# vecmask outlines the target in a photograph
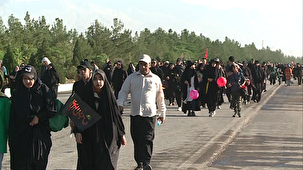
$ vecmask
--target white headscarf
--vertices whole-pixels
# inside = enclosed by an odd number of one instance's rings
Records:
[[[48,65],[51,63],[50,60],[46,57],[45,56],[42,60],[42,63],[47,62],[47,66]]]

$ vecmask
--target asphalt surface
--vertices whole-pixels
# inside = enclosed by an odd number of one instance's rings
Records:
[[[151,163],[154,170],[171,170],[178,169],[182,170],[219,169],[302,169],[303,165],[302,108],[302,88],[295,85],[289,87],[274,85],[275,86],[267,85],[267,92],[263,93],[260,103],[251,103],[246,105],[242,105],[242,118],[232,117],[234,111],[230,109],[226,97],[225,102],[214,117],[208,117],[208,112],[206,108],[196,112],[197,117],[188,117],[182,112],[177,111],[177,106],[167,106],[167,121],[162,125],[156,127],[156,133],[153,156]],[[66,128],[59,132],[52,133],[53,144],[49,158],[48,170],[69,170],[76,169],[77,155],[75,140],[73,136],[70,137],[70,129]],[[133,157],[133,146],[129,131],[130,123],[129,113],[130,108],[126,105],[125,112],[122,117],[125,125],[126,130],[127,146],[121,148],[118,163],[118,170],[131,170],[135,168],[136,164]],[[9,153],[5,155],[3,162],[3,169],[9,169]],[[59,99],[65,103],[70,93],[59,93]]]

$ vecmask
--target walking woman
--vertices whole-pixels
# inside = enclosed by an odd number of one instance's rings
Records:
[[[121,88],[123,83],[127,77],[128,75],[127,71],[124,68],[123,62],[119,61],[118,60],[116,68],[114,70],[112,78],[112,82],[114,90],[114,94],[117,100],[118,97],[118,94]]]
[[[93,125],[81,133],[75,126],[76,140],[78,144],[82,145],[79,149],[78,153],[79,159],[78,158],[79,163],[77,169],[78,170],[112,170],[117,168],[117,163],[119,154],[119,150],[121,145],[126,145],[126,141],[124,127],[118,106],[115,98],[108,81],[105,73],[100,69],[98,69],[93,72],[92,78],[89,82],[86,87],[84,96],[83,100],[102,117]]]
[[[182,85],[183,103],[185,107],[182,109],[185,114],[186,114],[187,110],[188,112],[187,116],[196,116],[194,111],[195,109],[195,100],[190,97],[190,95],[189,95],[191,90],[197,89],[198,85],[198,81],[197,74],[195,70],[195,66],[193,62],[189,60],[186,63],[186,67],[183,74],[181,78]]]
[[[12,99],[10,121],[9,136],[10,158],[12,170],[45,170],[48,162],[48,157],[52,144],[49,123],[49,118],[53,117],[56,112],[54,96],[51,91],[37,76],[37,72],[33,66],[28,65],[23,68],[21,74],[22,80],[18,86]]]
[[[219,60],[220,59],[216,58],[212,60],[211,60],[209,64],[206,68],[204,77],[203,81],[206,81],[205,92],[205,96],[207,105],[209,112],[209,117],[213,117],[216,113],[215,111],[217,106],[218,101],[218,97],[220,89],[217,84],[216,81],[219,77],[219,70],[217,66],[218,63],[219,65]]]

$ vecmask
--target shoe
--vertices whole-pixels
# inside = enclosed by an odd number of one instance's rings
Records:
[[[241,113],[239,112],[238,111],[238,116],[241,117]]]
[[[143,163],[142,163],[138,164],[138,166],[134,169],[137,170],[143,170]]]
[[[143,168],[143,170],[152,170],[152,168],[150,164],[146,164]]]
[[[238,114],[236,112],[235,112],[232,117],[234,117]]]
[[[221,109],[221,106],[217,106],[217,109]]]
[[[144,170],[142,169],[144,168],[139,166],[134,169],[136,170]]]
[[[174,104],[170,103],[169,106],[172,106]]]
[[[216,115],[216,111],[213,111],[213,116]]]
[[[182,111],[182,108],[180,107],[178,107],[178,111]]]
[[[209,117],[213,117],[213,112],[210,112],[209,115]]]
[[[187,116],[196,116],[194,112],[193,111],[189,113],[188,114]]]

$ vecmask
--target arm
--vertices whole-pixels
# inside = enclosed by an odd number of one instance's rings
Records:
[[[120,91],[119,91],[117,103],[119,107],[120,111],[123,111],[123,104],[124,102],[127,98],[130,91],[131,86],[130,82],[131,84],[131,76],[128,76],[125,80],[122,86]]]
[[[166,113],[166,109],[164,97],[164,93],[162,89],[162,84],[160,79],[158,79],[157,87],[156,96],[156,103],[158,108],[159,114],[159,118],[162,122],[163,124],[165,121]]]

